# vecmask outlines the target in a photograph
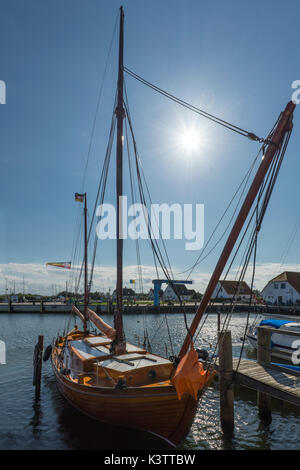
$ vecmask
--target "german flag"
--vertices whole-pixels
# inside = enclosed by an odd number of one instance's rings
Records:
[[[84,202],[84,199],[85,195],[83,194],[75,193],[75,201],[82,202]]]

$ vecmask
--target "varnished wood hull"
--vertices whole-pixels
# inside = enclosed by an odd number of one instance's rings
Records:
[[[75,383],[60,372],[52,362],[59,390],[66,399],[78,410],[91,417],[100,421],[143,430],[158,436],[177,448],[182,443],[190,429],[197,409],[198,402],[189,396],[185,396],[179,401],[174,386],[154,387],[135,387],[121,390],[98,387],[92,387]]]

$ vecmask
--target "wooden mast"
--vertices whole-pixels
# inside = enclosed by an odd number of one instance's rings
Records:
[[[88,255],[87,250],[88,252],[87,231],[87,200],[86,193],[84,193],[84,320],[83,324],[84,328],[84,336],[86,336],[87,332],[87,328],[88,308],[88,304],[89,298],[88,300],[89,295],[88,290]]]
[[[212,275],[201,302],[198,308],[190,328],[190,334],[187,334],[179,355],[180,360],[187,351],[195,332],[204,313],[219,279],[227,262],[231,252],[245,222],[254,201],[262,184],[275,154],[284,136],[285,132],[289,129],[292,122],[293,112],[296,106],[293,102],[289,102],[279,119],[276,127],[272,136],[272,143],[268,144],[267,149],[262,159],[261,163],[250,188],[238,215],[235,223],[228,238],[218,262]]]
[[[117,212],[117,219],[116,223],[117,229],[117,282],[116,286],[117,298],[117,309],[115,321],[116,335],[116,343],[122,350],[122,344],[124,343],[123,322],[122,314],[123,308],[122,296],[123,292],[123,245],[122,222],[122,207],[121,200],[123,188],[123,122],[125,114],[123,104],[123,59],[124,37],[124,13],[122,5],[120,8],[120,22],[119,45],[118,85],[118,93],[116,113],[117,119],[117,139],[116,162],[116,178]]]

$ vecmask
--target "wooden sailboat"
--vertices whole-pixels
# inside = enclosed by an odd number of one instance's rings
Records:
[[[280,118],[272,136],[272,143],[268,144],[266,152],[217,265],[182,347],[177,361],[173,361],[126,342],[124,335],[122,309],[122,281],[123,241],[121,236],[122,216],[119,204],[119,198],[122,194],[123,122],[124,117],[123,98],[123,34],[124,14],[121,6],[120,13],[119,57],[117,115],[117,176],[116,180],[117,196],[117,306],[114,328],[104,323],[97,314],[88,308],[86,193],[84,197],[85,232],[85,254],[84,258],[85,286],[84,309],[83,315],[75,306],[74,311],[82,321],[83,329],[79,330],[77,326],[65,336],[56,338],[52,352],[52,365],[59,389],[70,404],[82,412],[100,421],[140,429],[156,435],[174,446],[180,445],[188,433],[194,418],[202,391],[212,378],[211,372],[200,367],[199,363],[193,365],[194,378],[187,371],[191,365],[190,353],[193,353],[193,337],[221,274],[274,156],[277,146],[282,140],[287,129],[290,125],[294,108],[293,103],[289,103]],[[92,321],[102,333],[98,334],[90,334],[87,327],[87,321]],[[180,376],[184,379],[181,383],[191,381],[191,388],[180,387]]]

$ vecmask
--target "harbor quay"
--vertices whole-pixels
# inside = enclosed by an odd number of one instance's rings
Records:
[[[12,303],[0,303],[0,313],[27,313],[64,314],[71,313],[72,305],[61,302],[42,302]],[[138,304],[124,304],[124,314],[138,314],[183,313],[195,313],[199,304],[195,303],[186,303],[182,305],[178,303],[173,303],[169,305],[163,305],[155,306],[151,304]],[[244,313],[271,314],[290,315],[300,316],[300,307],[288,306],[258,305],[251,305],[244,303],[236,303],[233,312]],[[231,302],[225,303],[215,303],[207,306],[206,313],[214,314],[219,313],[229,313],[233,308]],[[89,308],[93,310],[98,314],[114,314],[115,303],[109,302],[105,302],[100,304],[90,304]],[[84,310],[84,305],[78,302],[77,307],[82,313]]]

